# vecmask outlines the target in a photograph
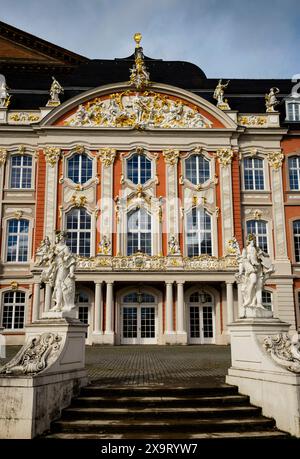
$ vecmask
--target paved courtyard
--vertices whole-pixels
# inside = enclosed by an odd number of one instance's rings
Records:
[[[230,346],[224,346],[209,345],[189,346],[105,346],[95,345],[86,347],[86,365],[91,382],[98,381],[102,384],[117,385],[121,384],[132,385],[167,384],[193,385],[220,384],[224,383],[227,370],[230,365]],[[7,360],[13,356],[20,347],[10,346],[7,350]],[[4,359],[0,360],[0,364],[4,364]]]

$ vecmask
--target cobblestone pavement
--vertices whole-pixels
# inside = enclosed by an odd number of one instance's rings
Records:
[[[103,385],[147,385],[160,384],[201,385],[224,384],[227,370],[230,365],[230,346],[224,346],[209,345],[183,346],[106,346],[97,345],[86,347],[86,365],[91,382],[99,381]],[[10,346],[7,350],[7,359],[12,357],[20,347]]]

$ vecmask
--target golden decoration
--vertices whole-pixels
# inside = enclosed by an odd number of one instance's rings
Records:
[[[61,149],[57,147],[45,147],[44,152],[45,158],[47,163],[53,168],[57,163],[60,157],[61,153]]]
[[[8,122],[13,122],[21,124],[28,124],[34,122],[38,122],[40,119],[40,114],[37,114],[25,112],[18,112],[16,113],[10,113],[8,116]]]
[[[78,207],[82,207],[87,203],[87,199],[86,196],[82,195],[73,195],[71,199],[72,204],[76,206],[74,207],[80,208]]]
[[[238,120],[237,120],[239,125],[247,127],[256,127],[265,126],[267,123],[267,118],[266,116],[248,115],[238,115]]]
[[[5,164],[7,156],[7,150],[3,148],[0,148],[0,166]]]
[[[177,164],[179,155],[179,150],[173,149],[168,149],[163,151],[163,156],[165,160],[166,163],[172,166],[174,166]]]
[[[216,153],[220,164],[224,167],[229,165],[230,164],[231,164],[233,156],[233,151],[229,148],[220,148],[222,149],[218,149]]]
[[[260,220],[262,216],[262,211],[258,209],[256,209],[253,213],[253,215],[255,219],[256,220]]]
[[[110,148],[103,148],[98,151],[98,156],[101,162],[103,163],[104,167],[108,167],[113,164],[114,161],[116,156],[116,149]]]
[[[139,33],[135,33],[133,39],[134,37],[134,41],[136,42],[136,48],[140,47],[140,44],[142,37],[141,33],[137,32]]]
[[[15,291],[18,290],[19,286],[18,282],[16,281],[11,281],[10,286],[11,290]]]
[[[268,152],[268,160],[269,164],[274,170],[278,170],[281,168],[283,160],[284,160],[284,154],[279,150],[279,151]]]
[[[18,148],[18,153],[22,155],[26,153],[26,147],[24,145],[20,145]]]
[[[75,152],[79,154],[81,154],[85,152],[85,149],[83,145],[77,145],[75,148]]]
[[[150,83],[150,76],[145,64],[144,59],[143,48],[139,45],[143,36],[139,33],[134,34],[134,39],[136,43],[135,50],[135,63],[132,69],[130,69],[130,85],[134,86],[136,89],[141,90],[148,86]]]
[[[18,220],[20,220],[22,217],[24,212],[21,210],[15,210],[14,213],[14,217]]]

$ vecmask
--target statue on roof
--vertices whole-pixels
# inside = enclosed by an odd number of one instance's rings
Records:
[[[135,86],[136,89],[141,90],[148,86],[150,83],[150,77],[149,73],[146,68],[144,61],[143,49],[140,45],[140,42],[143,36],[139,33],[134,34],[134,39],[136,43],[135,54],[135,64],[131,70],[130,68],[130,85]]]
[[[226,81],[228,82],[224,84],[222,84],[222,79],[220,79],[214,91],[213,98],[217,100],[217,107],[222,110],[230,110],[230,108],[227,99],[224,99],[224,89],[226,89],[228,87],[230,80]]]
[[[272,87],[269,92],[269,93],[265,95],[266,112],[273,112],[277,111],[275,109],[276,105],[278,105],[280,101],[278,100],[276,96],[280,91],[277,87]]]
[[[9,94],[8,89],[9,89],[7,85],[6,84],[6,80],[4,75],[0,74],[0,108],[7,108],[9,105],[11,96]]]
[[[52,79],[53,81],[50,88],[50,98],[48,102],[47,101],[47,106],[54,107],[60,105],[61,101],[60,103],[59,95],[64,92],[64,89],[63,88],[57,80],[52,75]]]

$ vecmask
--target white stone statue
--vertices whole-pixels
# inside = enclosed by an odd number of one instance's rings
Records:
[[[55,106],[60,105],[60,102],[59,95],[64,92],[64,89],[63,88],[57,80],[52,75],[52,79],[53,81],[50,88],[50,99],[47,104],[47,106]]]
[[[4,75],[0,74],[0,108],[7,108],[9,104],[10,98],[11,96],[9,95],[8,88],[6,84],[6,80]]]
[[[99,247],[98,252],[103,255],[107,255],[110,253],[111,249],[111,243],[106,235],[105,234],[99,244]]]
[[[169,251],[169,253],[173,255],[178,254],[180,254],[180,248],[177,240],[174,235],[172,235],[168,243]]]
[[[272,317],[272,312],[265,309],[262,303],[262,291],[266,280],[274,270],[274,269],[270,261],[269,255],[264,252],[256,246],[255,236],[251,234],[248,236],[247,247],[243,249],[241,256],[238,257],[239,271],[236,276],[237,282],[241,284],[242,301],[242,305],[244,309],[244,313],[243,317]]]
[[[213,98],[217,100],[217,107],[224,110],[225,109],[230,109],[229,105],[228,104],[227,99],[224,100],[224,89],[228,87],[230,80],[226,81],[228,82],[224,84],[222,84],[222,79],[220,79],[214,91]]]
[[[277,87],[272,87],[269,93],[265,95],[266,112],[275,112],[275,106],[279,104],[279,101],[276,96],[280,91]]]

